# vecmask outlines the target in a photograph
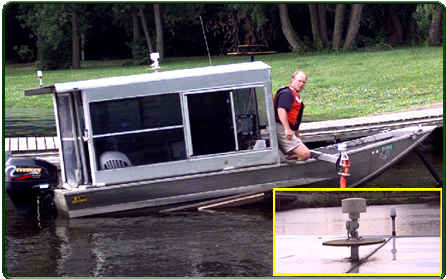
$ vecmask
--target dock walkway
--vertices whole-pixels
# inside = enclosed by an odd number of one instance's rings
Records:
[[[372,133],[380,132],[386,130],[401,128],[417,125],[443,127],[443,107],[400,112],[388,113],[363,117],[315,122],[301,123],[301,136],[304,142],[332,141],[341,140],[345,140],[368,135]]]
[[[5,151],[13,153],[30,152],[57,152],[59,148],[59,141],[57,136],[47,137],[34,137],[29,137],[9,138],[5,138]]]
[[[314,142],[329,141],[346,140],[367,135],[386,130],[406,127],[416,125],[429,125],[443,127],[443,107],[440,108],[433,108],[391,113],[387,113],[380,115],[375,115],[363,117],[315,122],[310,122],[302,123],[301,128],[301,137],[305,143]],[[57,137],[34,137],[9,138],[5,138],[5,151],[13,153],[35,153],[58,152],[59,142]]]

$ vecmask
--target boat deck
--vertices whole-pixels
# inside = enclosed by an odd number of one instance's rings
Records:
[[[430,125],[443,126],[443,107],[437,108],[423,109],[412,111],[399,112],[345,119],[301,123],[301,136],[304,142],[309,143],[314,142],[327,141],[346,140],[367,135],[385,130],[400,128],[416,125]],[[5,151],[13,153],[33,153],[58,152],[59,145],[57,137],[37,137],[29,136],[31,137],[5,138]]]

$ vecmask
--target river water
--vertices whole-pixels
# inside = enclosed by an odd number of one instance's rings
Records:
[[[69,220],[44,218],[39,221],[15,217],[11,203],[7,202],[5,218],[6,222],[5,252],[6,272],[7,276],[37,276],[41,277],[60,276],[80,277],[113,276],[149,277],[154,276],[257,276],[272,276],[272,248],[273,244],[271,211],[243,210],[233,212],[205,213],[188,213],[165,216],[146,216],[123,218],[94,218]]]
[[[273,273],[273,225],[271,208],[254,208],[212,213],[199,213],[193,212],[163,216],[155,215],[121,218],[92,218],[76,220],[68,220],[42,216],[39,220],[20,217],[16,216],[10,200],[6,197],[4,212],[4,263],[6,275],[23,277],[28,276],[48,277],[55,276],[80,276],[84,277],[101,276],[129,276],[133,277],[166,276],[241,276],[270,277]],[[430,187],[437,186],[435,181],[416,155],[412,154],[380,177],[369,183],[365,187],[402,187],[409,186]],[[54,135],[52,117],[49,113],[39,125],[32,121],[23,121],[8,112],[5,136],[21,136],[23,131],[34,131],[36,135]],[[442,152],[433,151],[429,153],[428,158],[440,175],[442,170]]]
[[[71,220],[43,217],[39,221],[16,216],[10,200],[6,198],[6,209],[4,213],[5,233],[4,246],[6,274],[10,276],[39,276],[43,277],[56,276],[137,276],[254,276],[258,277],[273,276],[273,232],[272,207],[241,209],[234,211],[218,212],[214,214],[192,212],[166,216],[152,215],[136,217],[75,219]],[[387,182],[371,181],[368,187],[376,187],[376,183],[386,183],[377,185],[394,186],[390,182],[409,183],[411,179],[401,176],[411,171],[413,176],[418,176],[418,187],[434,187],[436,182],[425,168],[415,163],[418,158],[412,154],[384,175],[393,178]],[[435,164],[437,169],[441,169],[441,164]],[[436,225],[434,233],[439,232]]]
[[[16,108],[12,109],[8,108],[5,113],[4,126],[5,126],[4,133],[5,137],[36,136],[52,136],[56,135],[56,132],[53,109],[31,108],[24,109]]]

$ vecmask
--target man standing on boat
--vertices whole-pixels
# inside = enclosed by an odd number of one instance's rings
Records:
[[[304,144],[300,138],[299,129],[303,114],[304,106],[299,94],[303,89],[307,81],[307,77],[305,73],[301,71],[297,71],[292,74],[290,85],[280,88],[277,92],[274,98],[274,105],[278,139],[280,149],[287,155],[287,159],[307,160],[310,156],[310,151]]]

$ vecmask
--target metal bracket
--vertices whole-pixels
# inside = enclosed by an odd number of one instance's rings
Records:
[[[310,150],[311,154],[311,158],[313,158],[319,160],[325,161],[336,165],[337,161],[339,157],[340,156],[328,154],[313,150]]]

